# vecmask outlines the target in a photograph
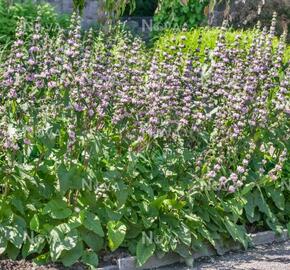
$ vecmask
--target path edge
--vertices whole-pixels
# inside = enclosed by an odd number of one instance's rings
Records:
[[[182,257],[177,254],[172,252],[167,254],[161,258],[155,255],[150,258],[146,264],[141,267],[136,267],[136,257],[132,256],[131,257],[121,258],[117,260],[117,265],[113,265],[100,268],[97,268],[97,270],[144,270],[161,267],[167,266],[184,261]],[[251,239],[250,247],[254,247],[269,244],[283,242],[289,239],[288,231],[285,228],[280,235],[272,231],[268,231],[260,232],[253,234],[248,234]],[[200,252],[196,252],[192,253],[192,258],[196,259],[209,256],[220,255],[233,251],[242,250],[242,246],[238,243],[234,242],[227,248],[223,248],[217,251],[212,246],[208,246],[204,251]]]

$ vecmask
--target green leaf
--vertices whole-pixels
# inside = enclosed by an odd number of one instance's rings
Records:
[[[162,195],[164,196],[161,196],[154,200],[151,204],[151,206],[156,207],[154,208],[160,209],[164,201],[165,200],[167,199],[167,195]]]
[[[71,249],[67,251],[68,250],[64,250],[60,257],[61,261],[64,265],[64,266],[69,267],[71,266],[78,261],[78,259],[82,256],[84,247],[83,248],[83,243],[80,241],[79,241],[74,248]]]
[[[138,242],[136,252],[137,264],[140,266],[144,265],[148,260],[154,253],[156,248],[155,244],[153,242],[151,243],[146,242],[142,237]]]
[[[67,222],[67,223],[71,229],[75,229],[80,227],[81,225],[82,227],[82,224],[79,216],[75,216],[71,215]]]
[[[198,232],[200,232],[201,235],[206,239],[214,246],[215,246],[215,241],[212,236],[210,232],[208,231],[204,225],[201,225],[201,226],[197,228]]]
[[[247,217],[250,222],[253,223],[255,221],[256,221],[254,217],[255,217],[255,210],[256,206],[254,196],[252,193],[248,193],[246,196],[247,203],[246,204],[244,207],[246,214]]]
[[[24,215],[24,207],[22,201],[14,197],[11,202],[12,205],[23,215]]]
[[[179,244],[174,251],[175,252],[179,254],[180,256],[184,258],[188,258],[192,257],[192,255],[190,251],[189,247],[183,244]]]
[[[267,195],[267,196],[272,198],[273,201],[277,208],[278,208],[283,211],[285,208],[285,199],[281,190],[275,189],[276,188],[272,186],[266,189]]]
[[[98,256],[95,252],[91,251],[85,251],[83,254],[82,258],[82,262],[91,267],[91,269],[96,269],[97,265],[98,267],[99,261]]]
[[[249,243],[248,238],[246,234],[245,228],[241,225],[237,225],[230,221],[230,220],[227,216],[224,220],[224,223],[226,227],[228,232],[229,232],[231,236],[234,240],[238,241],[243,244],[244,248],[247,248]]]
[[[41,265],[46,264],[50,262],[51,262],[51,261],[50,257],[49,252],[45,252],[47,253],[44,253],[38,256],[34,259],[33,258],[33,262],[37,264],[37,265]]]
[[[122,222],[118,221],[109,221],[107,225],[108,233],[108,238],[109,246],[112,251],[116,250],[122,243],[124,240],[126,233],[127,228],[126,227]]]
[[[78,233],[76,229],[71,230],[69,226],[66,224],[61,224],[56,227],[50,232],[50,255],[52,259],[52,261],[56,261],[64,250],[70,250],[74,248],[77,245],[79,237],[78,238]]]
[[[123,190],[117,190],[115,193],[118,203],[119,208],[120,207],[125,204],[128,197],[129,193],[126,189],[121,189]]]
[[[177,235],[182,242],[187,246],[190,246],[191,244],[191,233],[188,227],[183,223],[181,223],[178,231],[178,235]]]
[[[67,169],[63,164],[58,168],[57,173],[59,181],[59,190],[63,196],[68,190],[72,189],[76,189],[79,190],[84,188],[86,176],[82,166],[79,164],[72,165]],[[89,189],[93,188],[90,183],[86,183],[90,186],[88,186]]]
[[[72,184],[71,177],[70,173],[66,170],[66,168],[62,163],[57,170],[57,173],[59,181],[60,192],[63,194],[65,194],[69,188],[70,188]]]
[[[37,232],[39,231],[39,220],[37,215],[35,214],[30,221],[30,229]]]
[[[255,197],[254,196],[255,202],[255,203],[258,207],[261,212],[265,213],[271,222],[272,223],[274,224],[277,223],[277,220],[275,216],[272,212],[265,199],[261,190],[256,190]],[[272,227],[271,225],[272,229],[275,229]]]
[[[252,182],[247,184],[243,187],[243,188],[241,192],[242,195],[245,195],[249,193],[256,185],[256,183]]]
[[[80,219],[85,228],[92,231],[96,234],[102,237],[104,236],[104,232],[101,225],[100,219],[94,214],[86,210],[84,210],[80,212]]]
[[[104,239],[97,235],[93,232],[86,229],[81,229],[80,232],[81,238],[93,251],[98,252],[103,248],[104,243]]]
[[[45,237],[41,235],[36,235],[38,236],[27,238],[22,250],[22,256],[25,258],[31,254],[36,253],[40,254],[46,244],[46,241]]]
[[[24,240],[24,231],[22,227],[16,224],[13,226],[6,226],[4,227],[5,233],[5,238],[10,242],[18,249],[20,249]]]
[[[63,200],[57,199],[49,201],[44,208],[44,214],[49,214],[52,218],[57,219],[64,219],[69,217],[72,213],[72,211],[68,208],[66,203]]]
[[[13,244],[9,243],[8,244],[6,250],[6,252],[8,256],[8,258],[13,259],[11,260],[16,260],[17,256],[19,255],[20,249],[14,246]]]
[[[1,233],[0,234],[0,255],[2,255],[5,251],[7,247],[8,242],[7,241]]]
[[[290,238],[290,221],[287,225],[288,235]]]

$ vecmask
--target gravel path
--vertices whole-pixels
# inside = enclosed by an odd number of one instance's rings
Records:
[[[162,268],[159,270],[226,270],[290,270],[290,241],[286,242],[272,245],[264,246],[260,246],[254,249],[242,252],[233,252],[223,256],[219,257],[215,257],[204,259],[197,261],[194,268],[189,268],[181,265],[177,265],[169,267]]]

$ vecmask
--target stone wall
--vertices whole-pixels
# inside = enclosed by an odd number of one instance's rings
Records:
[[[290,0],[227,0],[223,0],[220,4],[216,5],[216,6],[213,12],[209,17],[209,24],[213,26],[220,26],[225,18],[228,20],[230,25],[234,27],[253,27],[260,19],[262,25],[269,26],[271,21],[272,15],[274,11],[278,13],[278,23],[277,28],[278,34],[280,34],[288,29],[288,41],[290,41]]]
[[[86,0],[86,4],[82,16],[82,24],[84,28],[87,28],[94,25],[99,22],[106,22],[106,17],[103,5],[104,5],[104,2],[100,0]],[[152,24],[152,17],[124,17],[120,19],[126,23],[127,27],[135,34],[141,35],[144,39],[148,39],[150,30],[148,27],[144,27],[144,23],[147,26]],[[73,7],[73,0],[39,0],[36,2],[47,2],[55,6],[57,11],[62,14],[67,13],[69,14],[73,12],[74,8]]]
[[[269,26],[271,21],[272,15],[275,10],[278,14],[278,23],[277,30],[279,35],[288,28],[288,40],[290,43],[290,0],[224,0],[215,6],[214,10],[209,17],[209,24],[213,26],[221,26],[224,19],[228,20],[231,26],[236,27],[244,27],[242,28],[253,27],[259,19],[263,25]],[[103,6],[105,4],[100,0],[86,0],[86,5],[83,12],[83,21],[82,23],[85,28],[95,24],[97,22],[105,22],[106,18]],[[48,2],[54,5],[59,13],[71,13],[73,10],[73,0],[35,0],[38,2]],[[138,23],[141,30],[139,21],[134,19],[129,19],[130,23],[136,28]]]
[[[88,27],[92,25],[96,24],[96,22],[104,21],[105,19],[105,14],[103,10],[103,5],[102,1],[94,0],[86,0],[86,4],[82,15],[83,21],[82,19],[82,24],[84,27]],[[37,2],[48,2],[55,6],[57,11],[60,13],[72,13],[73,11],[73,0],[45,0]]]

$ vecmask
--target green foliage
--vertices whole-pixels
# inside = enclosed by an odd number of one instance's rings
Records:
[[[87,1],[83,0],[73,0],[73,3],[75,11],[80,13],[80,15],[85,7],[85,2]]]
[[[281,224],[286,224],[290,219],[282,210],[285,204],[290,202],[290,191],[278,186],[274,187],[271,182],[263,181],[248,184],[238,193],[221,197],[212,192],[196,191],[193,195],[184,197],[192,183],[190,179],[189,160],[185,151],[179,159],[179,150],[173,148],[169,150],[138,153],[127,151],[118,157],[116,146],[109,141],[101,140],[102,149],[99,149],[94,166],[94,172],[105,185],[107,197],[97,196],[89,190],[85,191],[70,186],[70,190],[79,197],[78,206],[91,209],[77,212],[67,199],[63,200],[58,199],[56,172],[52,168],[57,167],[57,161],[52,158],[42,161],[36,175],[28,167],[22,171],[38,180],[21,184],[23,175],[20,171],[15,171],[12,177],[16,180],[6,196],[0,199],[0,253],[15,259],[21,248],[23,258],[33,255],[38,262],[43,256],[43,251],[49,247],[49,260],[59,261],[68,266],[79,260],[92,267],[96,267],[98,263],[98,253],[107,246],[113,251],[121,246],[126,247],[136,246],[130,251],[137,256],[138,265],[143,265],[157,250],[165,252],[174,251],[185,258],[189,257],[189,250],[201,250],[205,241],[215,246],[231,237],[246,248],[250,242],[243,225],[252,223],[281,232]],[[118,195],[118,188],[111,186],[116,180],[117,174],[122,194],[130,187],[130,191],[125,200]],[[46,202],[46,195],[41,193],[42,188],[50,185],[54,192],[48,197],[55,198]],[[143,232],[153,232],[153,241],[144,241]],[[23,184],[27,186],[25,192],[18,192],[16,187]],[[175,176],[166,176],[165,171],[176,172]],[[16,196],[19,201],[18,206],[13,203]],[[188,168],[186,174],[179,168]],[[104,230],[109,244],[104,243],[105,236]],[[24,232],[33,237],[26,237]],[[113,167],[118,163],[118,169]],[[174,180],[174,185],[169,184]]]
[[[207,1],[203,1],[193,0],[185,1],[175,0],[171,1],[163,0],[165,1],[160,1],[159,6],[154,17],[154,22],[158,28],[161,28],[162,30],[171,28],[180,29],[185,25],[190,28],[199,25],[203,21],[204,17],[204,9],[207,5]]]
[[[194,26],[198,24],[202,21],[203,17],[203,9],[207,6],[209,6],[209,10],[212,11],[215,5],[221,1],[213,0],[176,0],[172,1],[168,0],[121,0],[117,1],[113,0],[105,0],[105,8],[108,13],[114,18],[118,18],[122,15],[145,16],[150,16],[155,13],[156,8],[159,4],[159,9],[156,18],[156,22],[164,24],[164,20],[170,18],[171,24],[170,22],[167,26],[174,24],[174,26],[181,26],[185,23],[189,24],[190,26]],[[86,0],[73,0],[74,8],[81,14],[86,4]],[[165,12],[169,12],[167,16]],[[177,16],[181,16],[178,20]]]
[[[69,17],[66,15],[58,15],[54,9],[50,4],[37,4],[30,0],[20,1],[22,2],[15,1],[13,4],[9,5],[6,0],[0,0],[0,45],[5,44],[11,42],[14,38],[17,23],[20,17],[24,17],[28,24],[34,22],[38,15],[41,19],[41,22],[48,32],[53,32],[53,29],[59,26],[63,27],[67,27],[69,24]]]
[[[138,16],[149,16],[154,13],[158,3],[161,5],[164,5],[164,2],[174,2],[175,1],[154,0],[121,0],[117,1],[113,0],[105,0],[105,8],[113,17],[117,18],[122,15],[126,15],[134,13],[133,15]],[[74,8],[81,13],[85,6],[86,0],[73,0]],[[188,1],[189,0],[175,0],[176,3],[178,3],[184,6],[188,5],[190,10],[192,7],[192,0]],[[200,13],[198,6],[199,2],[203,7],[209,1],[205,0],[195,0],[196,11]],[[210,0],[211,7],[215,6],[215,0]],[[186,13],[189,11],[186,9],[182,11]],[[171,9],[175,5],[170,5]],[[195,17],[198,18],[198,16]]]
[[[201,54],[204,55],[204,51],[207,49],[214,49],[216,45],[217,40],[221,32],[220,28],[199,27],[188,31],[180,31],[168,30],[156,40],[154,46],[161,50],[169,51],[170,46],[182,41],[182,37],[187,37],[183,42],[185,45],[182,51],[185,53],[190,53],[198,48],[201,50]],[[251,44],[257,35],[261,34],[258,30],[254,29],[244,30],[233,30],[229,29],[231,30],[226,31],[225,36],[226,42],[230,45],[234,43],[235,38],[237,35],[241,36],[241,45],[244,49],[249,50]],[[290,45],[288,45],[285,50],[283,59],[285,63],[290,60]],[[273,42],[275,48],[277,48],[279,40],[276,37]]]
[[[109,14],[115,18],[117,18],[121,16],[125,11],[127,7],[127,10],[129,6],[129,13],[131,13],[135,10],[136,6],[136,0],[121,0],[117,1],[113,0],[105,0],[105,7]],[[76,0],[79,1],[81,0]]]

